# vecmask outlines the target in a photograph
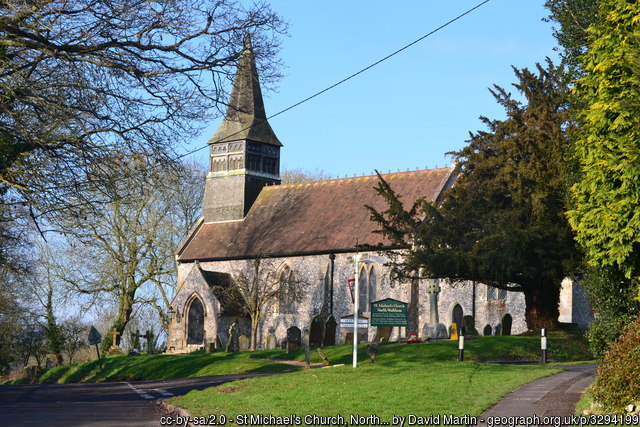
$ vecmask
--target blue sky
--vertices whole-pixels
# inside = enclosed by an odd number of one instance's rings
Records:
[[[484,6],[378,66],[317,98],[271,120],[271,126],[284,145],[281,156],[282,167],[291,169],[320,170],[333,176],[351,176],[371,173],[375,168],[383,172],[449,165],[452,161],[444,153],[464,147],[469,132],[484,128],[478,117],[501,118],[505,116],[487,89],[495,84],[510,88],[515,78],[511,66],[532,68],[548,56],[557,61],[550,24],[540,20],[547,15],[543,0],[492,0]],[[312,1],[272,0],[271,5],[289,24],[289,36],[283,39],[281,57],[285,66],[284,77],[273,91],[264,91],[267,114],[271,115],[340,80],[429,32],[477,4],[480,0],[392,2],[382,1]],[[218,119],[189,148],[205,145],[219,124]],[[200,150],[196,157],[205,161],[208,150]]]

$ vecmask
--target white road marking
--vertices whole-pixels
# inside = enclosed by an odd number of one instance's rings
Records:
[[[125,384],[129,387],[141,397],[145,399],[155,399],[155,397],[149,394],[144,390],[137,389],[132,385],[128,382],[125,382]]]
[[[170,397],[174,396],[173,394],[163,389],[153,389],[162,395],[166,397]]]

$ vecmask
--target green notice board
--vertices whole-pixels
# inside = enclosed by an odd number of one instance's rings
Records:
[[[371,303],[371,326],[407,326],[407,303],[393,299],[388,298]]]

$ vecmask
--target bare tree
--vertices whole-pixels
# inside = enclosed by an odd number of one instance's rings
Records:
[[[175,146],[191,137],[214,116],[225,110],[228,89],[247,33],[252,35],[254,51],[260,64],[262,80],[268,82],[278,77],[278,63],[274,58],[279,45],[278,37],[285,26],[279,17],[262,1],[246,6],[235,0],[114,0],[2,0],[0,4],[0,144],[0,193],[11,189],[7,202],[29,206],[31,216],[56,221],[61,210],[73,205],[108,201],[107,195],[94,190],[111,179],[109,162],[116,159],[113,154],[124,150],[140,152],[163,161],[170,157]]]
[[[16,355],[23,367],[28,366],[31,357],[35,358],[38,367],[41,368],[44,360],[48,352],[48,347],[45,327],[40,323],[38,319],[32,316],[24,316],[18,320],[19,322],[18,331],[14,337],[14,346]]]
[[[63,338],[63,351],[67,357],[69,365],[73,364],[75,356],[82,350],[88,347],[87,339],[89,327],[80,320],[79,316],[75,316],[67,319],[61,322],[60,326]]]
[[[174,204],[174,200],[181,194],[183,185],[191,185],[189,181],[183,182],[179,177],[191,173],[187,167],[176,165],[170,170],[149,170],[144,157],[128,156],[130,160],[128,170],[114,170],[113,186],[126,186],[126,197],[116,197],[99,209],[78,210],[75,214],[65,219],[65,228],[76,231],[72,234],[67,235],[63,246],[57,249],[49,259],[49,269],[59,283],[73,295],[87,295],[92,298],[103,299],[116,304],[117,313],[110,331],[119,333],[115,342],[119,345],[124,329],[131,318],[135,304],[145,304],[155,307],[162,319],[175,289],[175,264],[173,255],[179,239],[184,233],[183,224],[195,219],[182,218],[183,210]],[[110,337],[104,341],[106,346],[111,345]],[[192,200],[195,205],[200,200]],[[115,188],[116,193],[121,189]]]
[[[258,326],[265,315],[272,309],[277,308],[284,297],[290,304],[300,300],[303,294],[304,283],[293,274],[288,275],[284,279],[278,276],[275,267],[271,261],[258,258],[247,261],[247,268],[236,271],[231,285],[226,287],[218,287],[213,291],[222,298],[226,305],[238,305],[251,319],[251,335],[250,350],[254,351],[256,347]]]
[[[283,184],[294,184],[315,181],[327,180],[332,178],[331,174],[327,174],[322,170],[315,170],[311,171],[298,168],[290,169],[284,168],[280,174],[281,179]]]

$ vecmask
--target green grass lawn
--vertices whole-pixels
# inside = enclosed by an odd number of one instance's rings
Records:
[[[235,417],[247,414],[270,414],[276,416],[303,415],[333,416],[340,413],[348,424],[350,415],[367,416],[373,414],[379,416],[382,422],[390,422],[392,416],[443,414],[462,416],[480,414],[514,389],[533,380],[559,372],[558,368],[536,364],[530,365],[489,364],[468,361],[457,363],[457,342],[436,342],[410,345],[389,343],[381,345],[376,364],[372,364],[366,353],[366,344],[359,347],[359,368],[352,369],[351,345],[328,347],[324,350],[331,363],[344,363],[345,366],[303,371],[281,376],[243,380],[174,398],[169,403],[186,408],[194,417],[214,414]],[[465,355],[472,359],[498,360],[501,355],[513,360],[520,356],[530,358],[536,353],[530,337],[488,337],[469,340]],[[286,352],[275,350],[270,352],[261,352],[254,357],[286,358]],[[304,359],[303,353],[298,352],[287,355],[296,359]],[[314,353],[313,360],[320,361],[320,357]]]
[[[281,350],[235,353],[210,353],[198,352],[187,355],[120,356],[103,359],[104,367],[102,371],[97,361],[54,368],[42,374],[38,381],[44,383],[62,383],[131,380],[149,380],[237,373],[294,371],[301,369],[262,359],[281,359],[304,360],[304,350],[299,350],[291,353]],[[527,336],[493,337],[478,337],[466,341],[465,361],[493,361],[540,360],[540,340],[538,335]],[[400,368],[436,362],[455,362],[457,358],[457,342],[443,341],[408,345],[404,344],[388,343],[380,344],[379,359],[387,368]],[[591,359],[586,342],[577,331],[550,331],[549,342],[549,361],[570,361]],[[331,364],[352,364],[352,345],[339,345],[323,348]],[[369,363],[365,344],[359,346],[359,358],[364,364]],[[312,362],[323,362],[317,352],[312,350]]]
[[[297,372],[283,376],[248,379],[201,391],[195,391],[183,396],[171,399],[170,403],[186,408],[193,416],[223,415],[236,421],[246,414],[268,414],[276,416],[288,416],[292,414],[303,417],[307,415],[330,416],[341,415],[348,424],[352,415],[377,415],[381,422],[390,422],[392,416],[424,415],[479,415],[517,387],[539,378],[559,372],[558,367],[537,365],[484,364],[475,361],[520,360],[535,360],[540,358],[540,337],[533,335],[508,337],[479,337],[466,342],[465,362],[457,362],[457,342],[434,342],[410,345],[390,343],[381,345],[376,364],[372,364],[366,353],[366,344],[359,347],[359,368],[352,369],[351,345],[326,347],[324,351],[332,364],[345,364],[345,366]],[[566,362],[591,359],[586,343],[580,334],[574,331],[552,331],[549,340],[549,359]],[[252,357],[304,360],[303,350],[287,354],[281,350],[257,352]],[[313,351],[312,362],[321,362],[320,356]]]
[[[194,416],[204,416],[214,414],[230,417],[246,414],[271,414],[275,416],[286,416],[291,414],[329,416],[340,414],[345,417],[347,422],[350,415],[368,416],[375,413],[384,422],[390,422],[392,415],[416,415],[445,414],[461,416],[468,414],[477,416],[515,388],[538,378],[556,373],[561,369],[538,365],[523,366],[484,364],[473,362],[461,362],[406,363],[401,366],[391,366],[381,361],[376,366],[367,361],[355,370],[350,366],[305,371],[271,377],[243,380],[200,391],[193,391],[184,396],[171,399],[169,403],[185,408]]]
[[[527,336],[497,336],[477,337],[465,341],[465,360],[482,362],[491,361],[541,361],[540,339],[539,334]],[[380,356],[390,353],[397,356],[398,363],[427,361],[457,361],[458,347],[458,341],[439,341],[411,345],[390,343],[380,344]],[[548,360],[559,362],[587,361],[593,358],[588,349],[588,343],[581,332],[577,331],[556,330],[549,332],[548,349]],[[352,345],[341,345],[323,348],[331,364],[352,363]],[[256,352],[252,357],[258,358],[289,359],[304,361],[304,351],[300,350],[290,353],[278,349],[276,350]],[[360,345],[359,350],[359,359],[368,358],[366,351],[366,345]],[[311,362],[322,362],[321,358],[316,351],[311,352]]]
[[[97,360],[76,365],[56,367],[44,373],[37,381],[43,383],[65,383],[133,380],[153,380],[227,374],[259,372],[278,372],[299,370],[300,368],[252,358],[252,354],[248,352],[236,353],[210,353],[198,352],[187,355],[160,355],[120,356],[103,358],[103,370]]]

